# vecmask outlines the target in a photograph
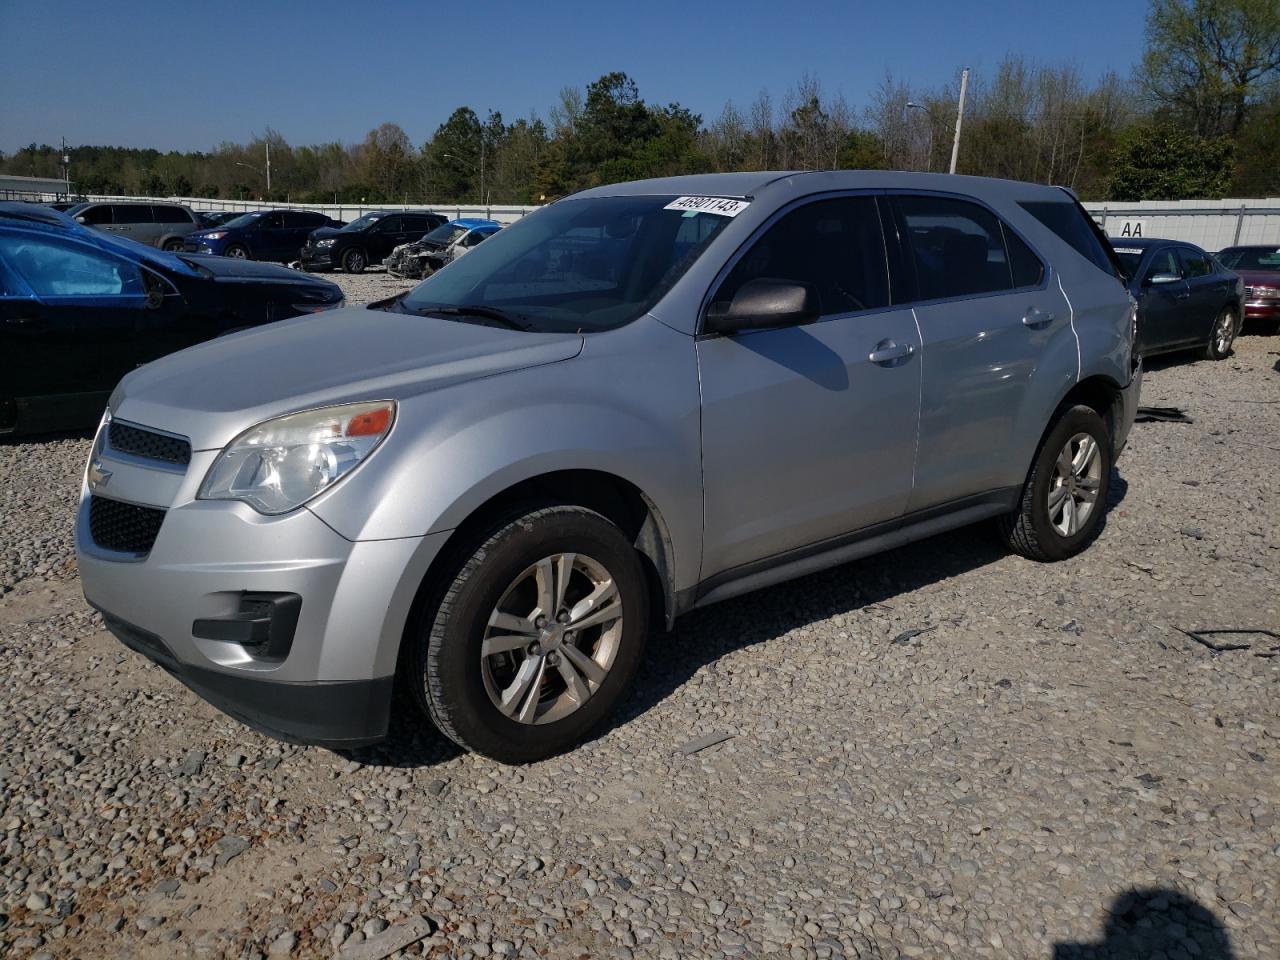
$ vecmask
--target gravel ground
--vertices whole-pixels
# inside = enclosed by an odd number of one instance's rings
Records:
[[[1280,942],[1280,640],[1248,635],[1249,648],[1214,654],[1177,628],[1280,627],[1280,363],[1280,338],[1244,337],[1228,362],[1163,361],[1148,373],[1144,402],[1185,407],[1195,424],[1137,424],[1121,466],[1104,535],[1082,558],[1047,567],[1004,554],[983,528],[965,530],[696,612],[653,641],[635,692],[617,722],[574,753],[519,769],[460,754],[429,731],[402,730],[390,745],[351,756],[278,744],[227,719],[108,636],[79,595],[70,553],[70,512],[88,441],[74,438],[0,445],[0,574],[11,589],[0,600],[0,675],[8,688],[0,726],[0,955],[60,957],[459,956],[498,957],[1059,957],[1276,958]],[[355,302],[402,288],[377,274],[341,279]]]

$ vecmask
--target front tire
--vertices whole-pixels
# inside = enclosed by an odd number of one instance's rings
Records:
[[[1111,438],[1102,418],[1091,407],[1073,406],[1062,413],[1044,439],[1025,483],[1018,510],[1000,520],[999,529],[1009,548],[1027,558],[1042,562],[1054,562],[1070,558],[1083,551],[1093,540],[1100,529],[1106,504],[1113,458]]]
[[[1224,308],[1215,321],[1213,326],[1205,352],[1206,359],[1213,360],[1222,360],[1230,355],[1233,343],[1239,329],[1235,314],[1230,308]]]
[[[183,248],[183,241],[180,239],[173,238],[164,242],[162,247],[163,251],[173,253],[180,252]]]
[[[616,708],[634,677],[647,639],[649,602],[647,583],[638,553],[616,525],[594,511],[575,506],[551,506],[529,512],[496,526],[465,558],[439,602],[422,622],[407,664],[409,686],[418,705],[446,736],[463,747],[505,763],[525,763],[543,759],[573,746]]]
[[[239,244],[232,244],[225,248],[222,256],[238,259],[248,259],[249,254],[247,248]]]
[[[342,265],[345,272],[352,274],[358,274],[363,272],[367,264],[365,255],[362,250],[353,248],[345,252],[342,259]]]

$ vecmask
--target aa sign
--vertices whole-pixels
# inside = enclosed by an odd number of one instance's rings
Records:
[[[1146,222],[1139,220],[1124,220],[1119,222],[1118,227],[1109,222],[1109,235],[1118,239],[1142,239],[1148,235]]]

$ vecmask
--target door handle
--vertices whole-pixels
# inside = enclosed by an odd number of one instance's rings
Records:
[[[891,365],[894,361],[906,359],[913,355],[915,349],[913,345],[909,343],[899,345],[891,340],[882,340],[868,356],[868,360],[873,363],[883,365]]]
[[[1024,326],[1033,329],[1040,329],[1049,325],[1056,319],[1056,314],[1052,312],[1046,312],[1042,311],[1037,307],[1033,306],[1022,316],[1022,322]]]

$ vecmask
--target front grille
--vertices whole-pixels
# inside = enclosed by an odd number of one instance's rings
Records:
[[[112,421],[109,428],[109,444],[114,450],[144,458],[184,466],[189,464],[191,456],[190,443],[186,440],[140,428],[116,421]]]
[[[165,515],[165,510],[131,504],[93,495],[90,504],[90,533],[95,544],[106,550],[135,554],[147,554],[152,549]]]

